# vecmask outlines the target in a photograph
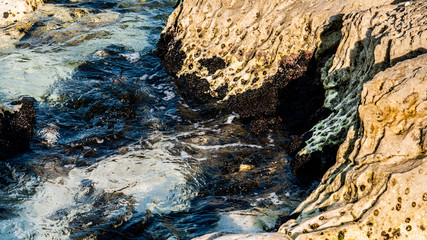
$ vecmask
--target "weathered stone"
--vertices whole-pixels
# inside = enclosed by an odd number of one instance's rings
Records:
[[[374,1],[269,1],[265,0],[255,1],[244,0],[240,1],[206,1],[185,0],[171,15],[159,42],[159,53],[170,74],[177,76],[177,85],[184,97],[194,99],[198,102],[207,102],[211,101],[225,105],[229,109],[236,112],[244,118],[256,118],[283,115],[289,119],[288,123],[295,123],[294,119],[307,119],[322,106],[324,92],[321,84],[315,77],[316,66],[334,51],[342,37],[340,31],[343,15],[351,11],[394,2],[390,0]],[[291,102],[297,102],[298,108],[287,106]]]
[[[350,126],[355,124],[357,117],[357,109],[363,84],[372,79],[374,75],[383,70],[394,65],[398,62],[427,52],[427,3],[423,1],[411,1],[398,5],[388,5],[380,7],[375,7],[364,11],[354,12],[345,16],[342,31],[342,39],[334,56],[328,62],[323,70],[322,82],[326,91],[326,98],[324,107],[331,109],[334,113],[319,123],[311,130],[312,136],[307,142],[305,149],[306,153],[323,150],[326,145],[338,145],[344,141],[345,135]]]
[[[287,234],[294,239],[384,239],[401,237],[403,239],[426,239],[427,211],[425,182],[427,181],[427,158],[426,154],[427,144],[426,136],[427,128],[427,53],[418,57],[404,61],[378,74],[368,83],[364,85],[361,95],[361,104],[358,110],[361,123],[359,129],[351,128],[345,141],[338,150],[337,162],[327,173],[318,187],[295,211],[300,216],[295,220],[291,220],[281,226],[279,231]]]
[[[24,97],[20,99],[4,105],[0,105],[0,161],[14,156],[28,149],[30,140],[34,134],[35,116],[34,99],[29,97]]]
[[[35,10],[39,5],[43,3],[43,1],[41,0],[0,0],[0,27],[3,27],[10,24],[15,22],[19,22],[23,21],[26,17],[27,14]]]

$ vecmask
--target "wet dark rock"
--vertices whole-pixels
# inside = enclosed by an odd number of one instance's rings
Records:
[[[36,113],[34,107],[35,99],[30,97],[23,97],[19,99],[11,102],[6,105],[0,106],[0,160],[4,160],[10,158],[26,151],[29,147],[29,142],[34,135],[34,129]]]
[[[157,49],[159,57],[161,57],[163,63],[167,70],[170,75],[176,75],[183,65],[183,61],[185,57],[185,53],[181,49],[181,41],[177,40],[177,42],[170,33],[162,33],[157,45],[158,49]]]
[[[311,153],[303,154],[296,154],[293,161],[291,163],[291,168],[293,175],[297,176],[301,183],[309,183],[315,180],[320,180],[323,175],[335,162],[337,152],[339,146],[331,145],[326,145],[322,151],[316,151]],[[299,147],[303,147],[303,142]]]
[[[204,65],[208,70],[209,74],[212,74],[216,72],[217,70],[225,68],[226,64],[226,63],[222,58],[216,57],[212,57],[214,58],[206,59],[202,59],[199,61],[203,67]]]
[[[222,113],[236,112],[254,133],[265,133],[275,125],[283,123],[293,132],[302,134],[316,123],[317,118],[313,117],[323,104],[324,92],[317,69],[321,69],[313,59],[313,52],[302,51],[298,54],[283,57],[278,72],[259,88],[231,96],[228,100],[218,103],[227,93],[227,84],[217,89],[215,98],[209,92],[209,83],[194,74],[187,74],[173,78],[183,98],[190,103],[201,106],[209,103],[211,107],[220,108]],[[162,34],[158,44],[158,53],[169,74],[175,76],[181,68],[186,55],[181,49],[181,41],[175,40],[172,32],[167,31]],[[217,56],[212,58],[199,60],[202,66],[207,68],[209,73],[212,74],[226,66],[226,62]],[[307,119],[315,119],[308,122]]]

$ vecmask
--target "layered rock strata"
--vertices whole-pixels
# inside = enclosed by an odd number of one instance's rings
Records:
[[[322,82],[326,91],[325,108],[332,110],[333,114],[316,124],[309,132],[310,137],[300,146],[305,149],[300,151],[292,165],[296,175],[311,174],[318,169],[324,168],[334,157],[338,145],[344,141],[346,133],[350,126],[356,124],[357,116],[357,109],[363,84],[372,79],[375,74],[394,65],[398,62],[427,52],[427,3],[423,1],[414,1],[395,5],[387,5],[379,7],[375,7],[362,11],[354,12],[345,16],[342,29],[342,39],[334,55],[322,70]]]
[[[351,128],[344,143],[340,147],[337,157],[337,163],[326,173],[317,189],[294,211],[300,214],[296,220],[289,221],[280,227],[280,232],[286,233],[294,239],[389,239],[393,238],[412,239],[427,239],[427,194],[425,186],[427,179],[427,68],[427,53],[416,58],[404,61],[376,75],[373,80],[364,85],[358,110],[361,123],[359,129]]]
[[[23,152],[28,149],[30,140],[34,135],[35,116],[36,116],[34,105],[35,99],[28,97],[23,97],[23,98],[4,104],[0,104],[0,161],[17,155],[18,154]]]
[[[199,103],[213,102],[239,114],[243,118],[252,118],[256,119],[280,115],[284,118],[289,118],[288,123],[305,122],[322,106],[324,93],[322,85],[316,77],[316,67],[323,64],[325,57],[330,55],[337,46],[341,38],[340,30],[343,14],[353,11],[393,2],[388,0],[376,1],[273,1],[262,0],[258,1],[243,0],[239,1],[205,1],[185,0],[171,15],[159,42],[159,53],[170,74],[177,76],[176,81],[178,87],[184,97]]]

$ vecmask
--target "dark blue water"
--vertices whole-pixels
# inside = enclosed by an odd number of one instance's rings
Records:
[[[181,99],[171,79],[165,72],[156,54],[156,44],[175,3],[171,1],[139,0],[110,1],[84,0],[74,2],[51,0],[39,11],[44,11],[24,37],[0,52],[0,97],[3,102],[24,94],[38,99],[36,106],[37,116],[36,134],[27,153],[0,163],[0,239],[187,239],[215,231],[238,232],[273,231],[279,216],[289,214],[308,193],[307,188],[303,189],[297,186],[289,171],[288,158],[280,145],[284,140],[280,134],[272,132],[261,136],[251,135],[240,122],[237,115],[207,117]]]

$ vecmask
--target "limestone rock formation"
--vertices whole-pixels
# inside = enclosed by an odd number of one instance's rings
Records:
[[[280,115],[281,113],[298,115],[299,121],[304,122],[323,104],[323,87],[313,74],[317,65],[336,48],[341,38],[340,32],[343,15],[354,10],[361,10],[380,5],[395,2],[391,0],[371,1],[321,1],[262,0],[257,1],[249,0],[231,1],[221,0],[185,0],[171,15],[159,42],[159,53],[170,74],[177,76],[176,83],[185,98],[205,103],[213,101],[237,113],[244,118],[260,118]],[[293,107],[291,103],[298,101]]]
[[[337,162],[327,173],[318,187],[295,211],[301,215],[295,220],[291,220],[281,226],[280,232],[286,233],[294,239],[399,239],[427,239],[427,194],[425,186],[427,178],[427,53],[418,57],[404,61],[376,75],[370,82],[365,84],[361,96],[361,104],[358,110],[361,123],[359,128],[351,128],[345,141],[338,150]]]
[[[326,91],[326,98],[324,106],[335,112],[312,128],[313,136],[307,141],[306,152],[320,151],[327,145],[339,144],[344,140],[347,129],[355,123],[362,85],[373,78],[375,74],[401,61],[427,52],[427,3],[423,1],[413,1],[395,5],[389,5],[371,8],[367,10],[352,13],[344,17],[342,32],[342,39],[334,56],[323,70],[322,82]]]
[[[7,159],[25,151],[29,146],[29,141],[34,135],[35,116],[36,116],[34,105],[35,99],[28,97],[24,97],[14,101],[4,104],[0,104],[0,161]]]
[[[0,27],[3,27],[12,23],[21,21],[26,18],[26,15],[35,10],[39,5],[43,3],[43,1],[41,0],[0,0]]]
[[[301,145],[302,150],[296,156],[292,164],[293,171],[297,176],[312,175],[318,170],[330,166],[334,158],[337,148],[344,140],[349,127],[355,124],[357,117],[357,109],[363,84],[372,79],[375,74],[405,59],[414,57],[427,52],[427,3],[423,1],[415,1],[394,5],[387,5],[379,7],[375,7],[362,11],[354,12],[343,17],[342,38],[335,54],[329,60],[323,70],[322,80],[326,93],[324,108],[331,109],[333,113],[315,125],[306,135],[310,135],[310,139],[304,139],[305,143]]]

